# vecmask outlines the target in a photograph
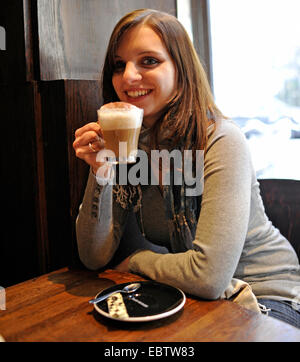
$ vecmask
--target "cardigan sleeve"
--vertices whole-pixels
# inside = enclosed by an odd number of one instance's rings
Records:
[[[83,200],[80,206],[78,215],[76,221],[76,233],[79,256],[84,265],[88,268],[94,270],[98,269],[106,265],[112,258],[119,245],[122,234],[124,230],[128,214],[126,210],[122,209],[119,205],[113,202],[112,189],[112,185],[108,183],[104,185],[97,182],[97,177],[91,172],[90,172]]]
[[[240,258],[246,238],[249,220],[251,195],[251,183],[253,172],[251,158],[246,139],[238,127],[230,121],[221,121],[209,136],[207,151],[204,158],[204,185],[202,199],[201,210],[193,243],[193,249],[181,253],[161,255],[147,250],[136,253],[130,258],[129,267],[132,272],[144,275],[152,279],[170,284],[181,289],[186,292],[207,299],[218,299],[222,295],[232,279]]]

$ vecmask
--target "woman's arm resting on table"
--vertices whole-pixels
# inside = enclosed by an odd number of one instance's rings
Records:
[[[222,127],[210,141],[205,159],[204,172],[205,179],[201,210],[194,242],[194,249],[183,253],[161,255],[150,251],[142,251],[132,256],[129,262],[129,269],[133,272],[143,274],[154,280],[168,283],[180,288],[188,293],[209,299],[218,299],[229,284],[234,274],[242,252],[247,232],[250,209],[252,164],[248,148],[244,136],[236,126],[229,123]]]

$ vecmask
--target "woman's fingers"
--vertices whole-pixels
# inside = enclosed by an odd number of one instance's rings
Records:
[[[73,147],[76,151],[76,149],[85,147],[87,149],[90,143],[91,144],[95,143],[99,149],[103,148],[104,144],[104,141],[102,137],[102,133],[101,128],[97,123],[93,122],[88,124],[87,124],[80,128],[76,130],[75,135],[75,139],[73,143]],[[91,149],[89,146],[89,150]]]
[[[84,158],[84,155],[88,154],[95,153],[95,158],[97,152],[104,148],[104,143],[103,139],[99,138],[100,139],[92,140],[91,138],[90,142],[84,143],[83,144],[79,143],[74,145],[74,149],[76,153],[76,156],[80,158]]]
[[[96,160],[97,152],[104,148],[104,141],[102,137],[102,133],[101,128],[97,123],[93,122],[87,124],[80,128],[76,130],[75,135],[75,139],[73,143],[73,147],[78,158],[82,159],[92,166],[97,164]]]
[[[101,136],[102,136],[102,133],[101,128],[99,124],[95,122],[91,122],[87,124],[80,128],[75,131],[75,138],[77,138],[81,136],[86,132],[89,131],[93,131]]]
[[[103,139],[99,136],[99,134],[93,131],[86,131],[86,132],[76,138],[73,144],[74,148],[76,148],[86,146],[90,143],[102,142]]]

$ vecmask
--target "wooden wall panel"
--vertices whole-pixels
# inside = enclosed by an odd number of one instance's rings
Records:
[[[67,147],[65,121],[65,98],[64,85],[63,81],[53,81],[49,82],[39,82],[39,89],[41,101],[42,125],[42,129],[44,160],[44,172],[46,203],[46,209],[48,233],[48,248],[46,248],[47,271],[66,265],[67,251],[70,240],[69,202],[68,181]]]
[[[1,204],[2,212],[1,216],[0,271],[0,285],[4,287],[36,276],[40,272],[39,257],[40,247],[38,243],[38,237],[39,229],[36,211],[39,211],[39,187],[37,179],[36,139],[34,109],[34,85],[30,83],[17,86],[5,84],[0,84],[1,113],[1,132],[2,136],[1,147]]]
[[[68,168],[70,183],[70,211],[72,220],[75,220],[78,211],[78,207],[83,198],[83,194],[86,183],[88,168],[87,164],[76,157],[72,146],[76,129],[87,123],[97,121],[97,109],[99,109],[102,104],[102,98],[100,89],[100,85],[98,81],[77,80],[65,80],[64,82],[66,98],[66,118],[67,140],[68,164]]]
[[[28,82],[17,85],[0,84],[0,95],[2,102],[1,119],[5,120],[2,127],[5,138],[1,145],[1,205],[3,206],[0,251],[0,285],[5,287],[67,265],[80,265],[77,250],[75,230],[75,221],[83,195],[89,170],[88,166],[76,157],[72,146],[76,129],[87,123],[97,119],[97,110],[102,103],[98,82],[81,80],[59,80],[55,81]]]
[[[98,81],[81,80],[57,80],[40,82],[40,93],[42,106],[45,176],[45,182],[47,205],[47,219],[49,246],[48,250],[50,263],[48,270],[53,270],[66,265],[78,262],[75,229],[75,222],[79,206],[82,200],[89,170],[86,163],[76,158],[73,145],[75,130],[87,123],[97,120],[97,109],[102,105]]]

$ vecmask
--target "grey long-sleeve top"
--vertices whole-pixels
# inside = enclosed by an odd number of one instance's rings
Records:
[[[168,283],[181,289],[187,293],[208,299],[219,299],[233,278],[242,279],[250,284],[256,297],[291,300],[299,295],[300,283],[300,267],[296,253],[290,244],[271,223],[266,216],[246,139],[238,127],[229,120],[217,121],[216,128],[210,126],[208,130],[208,145],[204,160],[204,185],[201,208],[194,243],[196,247],[185,252],[163,254],[149,250],[136,251],[130,259],[129,268],[134,273],[141,274],[158,281]],[[96,269],[104,266],[110,261],[118,247],[128,218],[128,212],[112,201],[112,185],[99,186],[94,175],[90,174],[84,197],[77,220],[77,239],[80,258],[87,268]],[[149,240],[159,245],[168,246],[169,241],[166,221],[164,219],[164,203],[156,185],[143,188],[142,207],[143,228]]]

